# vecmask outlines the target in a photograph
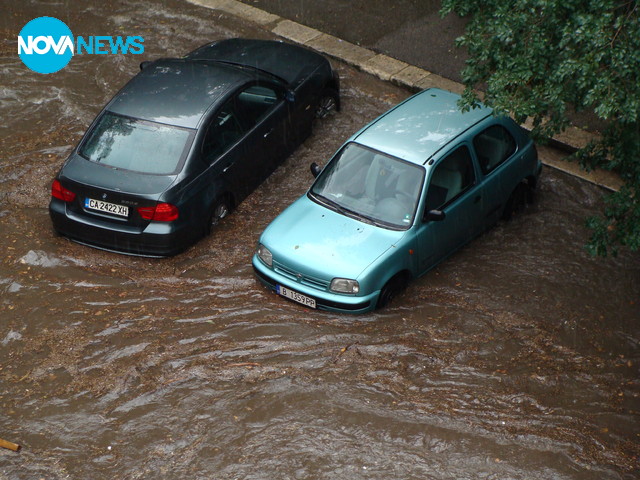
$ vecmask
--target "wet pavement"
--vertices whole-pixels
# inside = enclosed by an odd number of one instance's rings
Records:
[[[460,73],[467,57],[465,50],[455,47],[455,39],[463,34],[466,21],[453,14],[442,17],[439,13],[441,0],[396,0],[392,2],[385,0],[325,0],[321,1],[297,0],[240,0],[244,3],[301,23],[350,42],[390,56],[457,82],[462,82]]]
[[[494,228],[409,287],[390,308],[361,317],[310,311],[271,294],[253,278],[250,258],[261,230],[311,183],[308,164],[325,161],[350,134],[407,96],[408,92],[336,63],[343,86],[343,111],[316,125],[313,135],[209,237],[175,258],[156,260],[116,255],[78,245],[53,235],[47,210],[51,179],[102,105],[135,73],[141,56],[76,56],[62,72],[44,77],[27,71],[15,54],[16,34],[29,19],[47,14],[65,21],[76,35],[144,35],[145,59],[183,54],[210,40],[235,36],[270,38],[268,33],[240,20],[177,0],[113,2],[1,3],[0,44],[0,248],[4,254],[0,261],[0,437],[23,446],[19,453],[0,449],[0,479],[168,478],[293,479],[625,479],[639,478],[640,260],[636,254],[595,260],[582,249],[588,234],[582,219],[603,207],[598,187],[545,168],[536,204],[522,216]],[[559,156],[556,151],[540,148],[541,156]]]

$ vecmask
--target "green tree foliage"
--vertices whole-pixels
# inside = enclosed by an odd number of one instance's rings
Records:
[[[521,123],[529,116],[533,121],[533,134],[538,139],[550,137],[569,126],[568,114],[572,111],[592,111],[608,125],[600,140],[592,143],[575,154],[585,169],[598,168],[618,171],[625,183],[621,190],[607,197],[605,212],[586,221],[593,232],[587,247],[592,254],[605,255],[609,252],[615,254],[621,245],[637,251],[640,247],[640,25],[638,0],[443,0],[441,14],[454,13],[469,19],[464,36],[457,39],[457,44],[467,49],[470,57],[462,73],[466,88],[462,100],[464,108],[470,108],[478,102],[474,87],[485,91],[484,102],[498,111],[507,112]]]

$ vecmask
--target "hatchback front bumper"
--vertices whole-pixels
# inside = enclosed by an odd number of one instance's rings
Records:
[[[343,295],[313,288],[295,281],[269,268],[261,261],[256,254],[252,260],[254,271],[259,280],[273,291],[276,291],[276,285],[280,285],[314,299],[318,309],[345,313],[364,313],[375,309],[380,292],[378,291],[362,296]]]

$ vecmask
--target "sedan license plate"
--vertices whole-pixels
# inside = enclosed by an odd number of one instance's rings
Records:
[[[127,206],[119,205],[89,198],[86,198],[84,206],[88,209],[95,210],[112,214],[124,217],[128,217],[129,212],[129,208]]]
[[[309,297],[292,290],[280,285],[276,285],[276,292],[280,295],[295,301],[301,304],[311,308],[316,308],[316,303],[315,299]]]

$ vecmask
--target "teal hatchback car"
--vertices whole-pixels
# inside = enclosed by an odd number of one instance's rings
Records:
[[[290,206],[262,232],[253,261],[254,270],[259,279],[280,295],[312,308],[348,312],[364,312],[385,306],[413,278],[423,274],[504,217],[508,217],[528,200],[539,178],[541,167],[535,146],[524,130],[508,117],[495,115],[485,106],[462,113],[458,106],[459,95],[437,89],[428,89],[413,96],[381,116],[354,135],[341,147],[324,169],[311,165],[316,179],[309,191]]]

